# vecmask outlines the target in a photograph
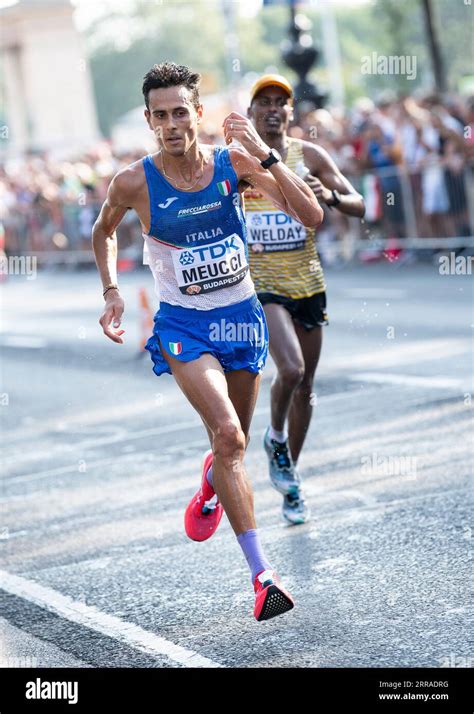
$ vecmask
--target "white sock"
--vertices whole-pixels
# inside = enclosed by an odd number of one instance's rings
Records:
[[[275,430],[271,425],[269,428],[269,438],[276,441],[280,443],[283,443],[287,441],[288,435],[286,430],[280,431]]]

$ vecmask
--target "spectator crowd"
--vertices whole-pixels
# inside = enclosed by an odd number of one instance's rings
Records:
[[[364,196],[367,210],[364,224],[376,229],[384,237],[463,237],[473,235],[472,219],[474,148],[474,98],[442,97],[432,94],[423,96],[398,98],[387,94],[375,102],[367,98],[357,100],[349,111],[321,109],[306,111],[301,106],[298,124],[291,127],[291,135],[319,144],[327,150],[340,168]],[[4,235],[6,254],[19,255],[44,252],[90,251],[91,230],[106,194],[111,177],[121,168],[141,157],[145,152],[115,153],[110,143],[104,141],[82,155],[66,161],[41,153],[31,154],[20,160],[8,160],[0,169],[0,232]],[[141,244],[140,227],[134,212],[128,212],[118,230],[122,248],[138,249]],[[348,229],[348,220],[332,211],[328,221],[337,235]],[[200,140],[222,142],[223,138],[204,134]]]

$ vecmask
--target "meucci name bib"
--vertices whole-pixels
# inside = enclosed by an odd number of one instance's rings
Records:
[[[243,241],[236,233],[220,241],[211,244],[176,250],[171,253],[177,283],[180,290],[183,294],[194,295],[215,291],[242,282],[248,270],[248,265]]]

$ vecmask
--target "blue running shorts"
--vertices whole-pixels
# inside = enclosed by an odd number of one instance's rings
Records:
[[[229,372],[244,369],[253,373],[260,373],[264,367],[268,352],[268,331],[264,311],[256,295],[236,304],[204,311],[162,303],[154,318],[153,334],[146,343],[145,349],[149,351],[154,364],[153,370],[157,376],[171,371],[161,352],[159,341],[165,352],[183,362],[195,360],[205,353],[209,353],[216,357],[225,372]]]

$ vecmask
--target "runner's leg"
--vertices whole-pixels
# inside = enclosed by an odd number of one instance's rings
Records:
[[[313,408],[311,396],[312,392],[314,377],[321,351],[323,330],[321,326],[317,326],[308,331],[301,325],[293,322],[304,359],[304,374],[303,379],[293,392],[288,418],[289,447],[293,461],[296,464],[302,448],[310,423]]]
[[[293,393],[303,379],[305,368],[305,364],[300,343],[297,336],[294,323],[288,311],[281,305],[269,303],[264,306],[270,336],[269,349],[277,368],[277,373],[273,381],[271,389],[271,425],[276,431],[283,432]]]
[[[258,394],[261,375],[248,372],[247,370],[237,370],[226,374],[229,396],[234,406],[239,418],[241,426],[246,438],[246,445],[248,445],[250,438],[249,434],[251,422]]]
[[[202,421],[207,433],[210,445],[211,451],[212,449],[213,441],[213,437],[212,432],[210,428],[201,415],[201,417]],[[212,489],[213,485],[212,470],[212,464],[209,469],[207,471],[206,477],[207,481],[211,487]]]
[[[236,410],[229,396],[227,381],[220,363],[211,354],[204,354],[199,359],[188,362],[182,362],[169,355],[162,348],[162,354],[172,370],[174,378],[188,400],[200,415],[211,431],[214,458],[212,479],[214,488],[234,531],[237,535],[256,528],[254,515],[252,490],[243,466],[243,460],[246,443],[246,437]],[[247,398],[250,403],[255,403],[258,390],[258,380],[249,378],[253,376],[249,372]]]
[[[255,522],[252,489],[243,465],[249,427],[258,392],[260,376],[241,370],[225,375],[219,362],[211,354],[204,354],[199,359],[184,364],[164,353],[178,384],[190,402],[199,413],[212,434],[213,463],[212,470],[212,485],[237,537],[251,572],[251,582],[255,585],[257,575],[271,572],[271,566],[262,548]],[[261,606],[261,598],[270,597],[270,585],[263,587],[261,582],[257,589],[256,618]],[[283,596],[284,603],[281,612],[289,610],[288,601],[293,606],[291,598],[286,592]],[[243,425],[229,393],[233,396],[242,419]],[[281,614],[276,609],[273,614]]]
[[[247,384],[250,376],[251,381],[255,380],[260,381],[260,375],[250,373],[245,370],[237,370],[233,372],[226,373],[226,378],[228,386],[229,396],[236,409],[238,415],[246,438],[246,448],[250,440],[249,430],[258,393],[258,385],[255,391],[255,399],[251,402],[248,397],[248,388]],[[212,450],[213,438],[212,432],[208,425],[203,418],[203,423],[206,429]],[[211,466],[207,473],[207,481],[213,488],[213,467]]]
[[[238,370],[226,374],[230,398],[236,410],[244,433],[246,437],[246,447],[250,441],[249,431],[252,418],[258,394],[258,389],[260,381],[260,375],[251,373],[246,370]],[[252,583],[254,583],[255,577],[261,571],[271,567],[261,545],[257,529],[251,529],[239,535],[238,540],[252,573]],[[250,488],[249,497],[253,508],[253,492]]]
[[[213,438],[211,429],[210,428],[206,422],[201,416],[202,421],[205,428],[206,429],[209,440],[209,442],[212,450],[212,442]]]
[[[240,422],[246,438],[246,447],[250,440],[249,430],[258,394],[260,379],[261,375],[251,373],[246,370],[236,370],[225,374],[228,387],[228,393],[239,417]],[[257,381],[257,388],[252,390],[254,397],[253,401],[249,399],[249,382]],[[212,449],[212,431],[203,418],[203,423],[207,432]]]

